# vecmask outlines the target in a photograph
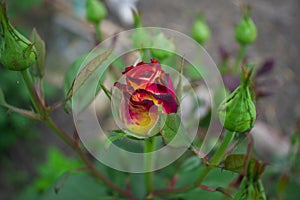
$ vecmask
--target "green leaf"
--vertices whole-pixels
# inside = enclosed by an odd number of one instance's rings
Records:
[[[61,151],[55,148],[50,148],[48,151],[47,157],[47,161],[45,163],[41,164],[37,167],[37,170],[39,175],[35,181],[34,180],[34,184],[37,189],[41,191],[45,191],[53,182],[65,172],[73,169],[81,167],[81,163],[77,160],[73,158],[69,158],[64,155]]]
[[[226,189],[232,180],[232,179],[236,177],[236,175],[228,171],[223,171],[219,169],[212,169],[208,175],[205,179],[202,184],[207,186],[209,187],[217,188],[219,189],[215,189],[219,191],[221,187]],[[224,194],[223,194],[219,192],[213,192],[205,190],[198,188],[192,190],[176,195],[177,198],[177,199],[181,198],[187,200],[202,199],[209,200],[224,199]],[[199,165],[198,167],[192,170],[188,171],[180,171],[178,175],[178,179],[176,183],[175,188],[182,187],[186,186],[194,182],[205,169],[206,165]],[[172,198],[172,199],[176,199],[176,198]]]
[[[192,65],[188,65],[187,67],[186,65],[185,72],[187,76],[188,77],[193,80],[200,79],[202,76],[201,75],[196,68]]]
[[[224,169],[227,170],[237,173],[242,174],[244,171],[244,165],[246,157],[246,155],[240,154],[234,154],[227,156],[227,157],[224,162]],[[261,175],[264,171],[266,164],[261,161],[254,158],[251,158],[249,161],[247,168],[246,176],[252,181],[257,181],[260,177]]]
[[[67,93],[66,98],[68,101],[73,95],[73,93],[77,92],[79,88],[81,88],[84,84],[89,78],[90,76],[94,74],[94,73],[99,67],[102,63],[108,59],[112,52],[112,50],[107,50],[98,55],[97,55],[87,63],[85,67],[81,69],[81,70],[76,77],[72,83],[72,84]],[[81,62],[80,64],[79,68],[81,66]],[[76,81],[76,85],[75,83]]]
[[[39,199],[48,200],[56,199],[54,200],[78,199],[93,200],[96,198],[101,197],[100,199],[112,199],[107,192],[107,188],[103,183],[99,181],[87,174],[72,174],[72,175],[68,177],[68,178],[64,184],[64,187],[61,188],[58,193],[55,193],[55,185],[54,185]]]
[[[122,132],[110,132],[115,134],[113,135],[109,135],[106,140],[104,144],[104,149],[107,150],[108,150],[109,146],[110,148],[111,143],[117,140],[119,140],[123,139],[127,136],[126,133]]]
[[[43,77],[45,72],[46,56],[46,48],[44,40],[42,39],[34,27],[30,37],[31,43],[32,41],[35,46],[37,55],[37,62],[31,67],[33,74],[34,75],[41,78]]]
[[[65,172],[62,176],[60,176],[54,187],[54,190],[56,194],[59,192],[59,191],[64,185],[67,180],[71,174],[70,171]]]
[[[227,156],[227,157],[224,162],[224,169],[230,171],[237,173],[242,173],[244,168],[245,158],[247,156],[240,154],[234,154]]]
[[[185,172],[191,171],[197,168],[199,168],[199,167],[201,163],[201,161],[199,157],[197,156],[194,156],[187,158],[181,166],[180,169],[180,171]]]
[[[79,56],[69,67],[65,75],[64,80],[64,91],[66,96],[71,87],[74,80],[75,80],[77,73],[78,72],[80,68],[82,63],[83,63],[87,56],[87,54],[82,54],[84,55]]]
[[[181,121],[180,117],[176,114],[167,114],[166,117],[165,123],[161,131],[161,134],[163,139],[165,143],[173,147],[185,147],[190,146],[191,143],[187,133],[182,124]]]
[[[147,193],[144,185],[145,184],[144,181],[144,174],[130,174],[130,176],[131,190],[133,194],[139,198],[137,199],[144,199]]]

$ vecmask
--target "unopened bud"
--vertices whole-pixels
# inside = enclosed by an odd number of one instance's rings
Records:
[[[192,27],[191,35],[196,41],[202,45],[209,40],[211,33],[211,32],[209,27],[205,21],[205,19],[203,15],[199,15],[194,23]]]
[[[246,11],[246,12],[243,17],[239,23],[235,28],[235,37],[238,42],[243,45],[246,45],[254,42],[257,36],[257,30],[255,25],[251,18],[249,16],[249,11]]]
[[[0,37],[0,60],[2,65],[9,70],[20,71],[24,70],[28,68],[36,62],[36,50],[34,44],[32,43],[26,38],[22,35],[9,23],[8,18],[6,12],[5,5],[0,3],[0,15],[1,29],[2,33]]]
[[[105,5],[101,2],[97,0],[87,0],[86,5],[86,16],[87,20],[94,23],[98,23],[102,20],[107,16],[107,11]]]
[[[250,94],[249,87],[249,80],[253,70],[246,72],[245,68],[243,68],[242,80],[242,84],[236,89],[220,104],[219,109],[219,114],[220,120],[224,127],[228,130],[234,132],[245,132],[251,129],[254,125],[256,118],[256,109],[254,104],[252,95]]]
[[[175,46],[172,40],[167,38],[166,37],[163,33],[159,33],[158,35],[154,37],[153,42],[153,43],[156,48],[152,48],[151,51],[152,57],[156,58],[160,60],[164,60],[164,59],[169,57],[174,53],[171,51],[175,51]]]

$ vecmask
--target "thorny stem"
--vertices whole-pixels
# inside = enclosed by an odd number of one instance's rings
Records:
[[[191,184],[180,188],[170,189],[165,189],[153,191],[152,194],[154,196],[164,196],[176,193],[179,193],[191,190],[196,188],[200,186],[203,181],[213,167],[214,166],[218,165],[223,159],[226,151],[227,149],[230,145],[235,135],[235,132],[226,131],[225,136],[222,142],[220,147],[214,155],[211,160],[208,166],[206,166],[195,182]]]
[[[76,151],[76,152],[84,162],[92,173],[98,178],[104,182],[107,185],[125,197],[132,200],[136,200],[136,198],[128,191],[124,190],[115,184],[107,178],[94,166],[92,162],[79,146],[75,140],[74,140],[66,133],[60,128],[56,125],[56,124],[49,116],[45,116],[43,120],[47,126],[51,129],[67,144],[74,150]],[[32,82],[31,76],[28,70],[26,70],[21,72],[29,92],[32,103],[37,112],[41,115],[44,115],[44,109],[45,111],[44,105],[40,104],[38,98],[34,89],[33,80]]]

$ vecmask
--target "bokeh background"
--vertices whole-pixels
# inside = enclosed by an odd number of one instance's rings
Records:
[[[275,139],[270,152],[276,147],[275,153],[286,155],[286,147],[281,151],[281,145],[275,141],[289,141],[289,137],[295,132],[297,119],[300,119],[300,81],[298,76],[300,72],[299,64],[300,48],[300,0],[254,0],[246,2],[252,5],[252,18],[257,26],[258,32],[257,41],[249,47],[247,57],[253,64],[260,65],[268,58],[274,61],[275,67],[270,76],[271,82],[267,87],[273,94],[260,102],[260,109],[265,110],[258,118],[270,128],[267,135]],[[47,45],[47,91],[50,103],[63,98],[63,90],[62,86],[64,75],[70,65],[76,58],[92,49],[95,44],[94,39],[95,35],[93,27],[85,19],[85,0],[7,0],[9,15],[14,25],[23,33],[29,35],[33,26],[37,29]],[[58,171],[65,166],[64,160],[68,159],[69,164],[73,166],[78,165],[73,152],[54,134],[42,124],[33,122],[1,108],[0,127],[0,199],[14,199],[29,185],[34,181],[37,187],[42,189],[51,183],[52,179],[36,181],[41,173],[46,177],[50,177]],[[234,39],[234,26],[240,20],[241,12],[241,1],[201,0],[141,0],[137,2],[137,7],[142,16],[144,26],[155,26],[173,29],[189,35],[192,24],[199,12],[205,12],[207,22],[211,29],[211,38],[205,47],[208,52],[217,64],[219,60],[219,50],[221,46],[233,54],[237,54],[238,46]],[[7,100],[17,105],[26,105],[28,99],[20,77],[12,73],[8,73],[1,69],[0,80],[1,88],[8,91]],[[110,1],[109,18],[102,23],[105,38],[120,31],[132,28],[130,17],[126,20],[126,15],[120,14],[120,3],[113,5],[114,1]],[[69,131],[73,130],[72,116],[66,114],[63,110],[59,110],[54,113],[54,118]],[[45,164],[52,157],[54,165]]]

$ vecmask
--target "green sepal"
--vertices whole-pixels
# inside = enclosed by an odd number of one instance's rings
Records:
[[[6,11],[5,4],[0,3],[0,21],[1,25],[0,48],[0,61],[2,65],[6,68],[10,70],[17,71],[22,71],[28,68],[36,62],[37,56],[35,45],[26,38],[15,29],[10,23],[8,19]]]
[[[219,117],[221,122],[226,129],[233,132],[244,132],[248,131],[253,127],[256,120],[256,109],[255,105],[253,101],[253,97],[249,90],[250,80],[253,68],[247,71],[243,67],[242,77],[242,81],[241,85],[237,88],[220,104],[219,109]]]
[[[173,147],[189,147],[191,144],[191,140],[188,135],[184,127],[178,114],[168,114],[167,116],[166,114],[166,119],[163,127],[160,133],[162,137],[165,144],[170,146]]]
[[[46,48],[44,40],[42,39],[38,33],[35,28],[34,28],[31,34],[30,39],[35,45],[36,49],[37,62],[35,62],[31,69],[33,75],[40,78],[44,77],[45,72],[46,58]]]

